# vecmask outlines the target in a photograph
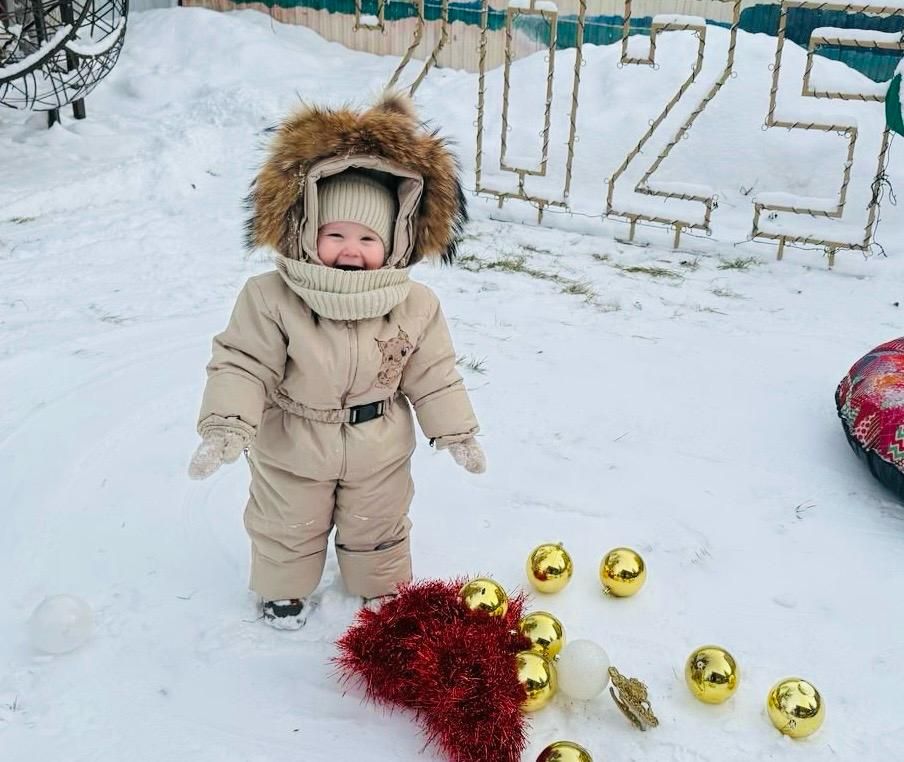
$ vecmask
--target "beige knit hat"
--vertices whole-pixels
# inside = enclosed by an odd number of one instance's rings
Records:
[[[330,222],[346,221],[359,223],[376,232],[383,242],[387,256],[391,252],[395,222],[397,215],[397,202],[394,194],[376,178],[359,171],[348,170],[337,175],[325,178],[318,183],[318,228]]]

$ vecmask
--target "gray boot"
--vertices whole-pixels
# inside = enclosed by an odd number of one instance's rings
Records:
[[[276,629],[289,630],[297,630],[305,625],[309,609],[305,599],[283,599],[272,601],[265,601],[262,606],[263,622]]]

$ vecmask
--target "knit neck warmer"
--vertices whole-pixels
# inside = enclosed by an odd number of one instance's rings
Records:
[[[335,320],[358,320],[383,316],[407,298],[411,286],[408,269],[388,269],[348,271],[287,258],[274,253],[276,266],[285,283],[295,293],[319,316]]]

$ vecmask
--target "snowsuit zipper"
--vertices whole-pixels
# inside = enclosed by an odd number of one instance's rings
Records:
[[[349,363],[348,378],[346,388],[340,399],[341,407],[346,407],[346,402],[354,383],[357,373],[357,353],[358,347],[356,326],[354,321],[346,321],[347,335],[349,354]]]
[[[346,321],[347,336],[349,351],[349,365],[347,386],[340,399],[341,407],[345,409],[348,397],[352,389],[357,373],[357,334],[355,321]],[[347,440],[346,436],[347,430],[345,423],[341,426],[343,454],[340,474],[340,478],[344,478],[347,468]]]

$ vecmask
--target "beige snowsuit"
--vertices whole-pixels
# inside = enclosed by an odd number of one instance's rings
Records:
[[[277,270],[249,279],[240,293],[227,329],[215,338],[198,424],[200,434],[225,426],[245,437],[252,478],[244,522],[252,542],[251,588],[267,600],[307,597],[316,587],[323,571],[329,533],[336,526],[336,551],[347,590],[367,598],[386,594],[411,577],[408,510],[414,493],[409,462],[415,445],[412,406],[423,433],[440,448],[469,439],[479,428],[455,363],[455,351],[436,295],[426,286],[408,280],[407,269],[424,251],[450,257],[463,215],[454,164],[439,139],[420,129],[405,100],[389,99],[363,114],[306,109],[282,126],[270,159],[258,177],[253,192],[252,244],[276,248]],[[382,169],[399,178],[399,214],[391,256],[384,269],[366,274],[325,268],[316,258],[316,189],[316,180],[352,166]],[[323,132],[336,137],[333,155],[308,155],[323,143]],[[357,120],[353,139],[343,132],[346,120]],[[354,139],[362,139],[370,151],[365,155],[355,150]],[[301,141],[315,131],[319,141]]]
[[[350,591],[368,597],[384,594],[411,576],[407,515],[414,491],[408,467],[415,443],[409,399],[424,435],[443,445],[475,434],[477,423],[455,363],[454,349],[437,298],[427,287],[413,282],[408,297],[391,311],[389,320],[379,316],[363,320],[314,320],[311,309],[287,285],[277,271],[251,278],[242,290],[227,329],[216,337],[200,417],[200,429],[209,416],[238,417],[258,431],[248,454],[252,472],[251,495],[245,513],[245,525],[253,541],[251,588],[268,600],[303,597],[312,592],[321,577],[330,529],[337,526],[336,545],[342,575]],[[330,412],[385,400],[384,415],[361,423],[329,422]]]

